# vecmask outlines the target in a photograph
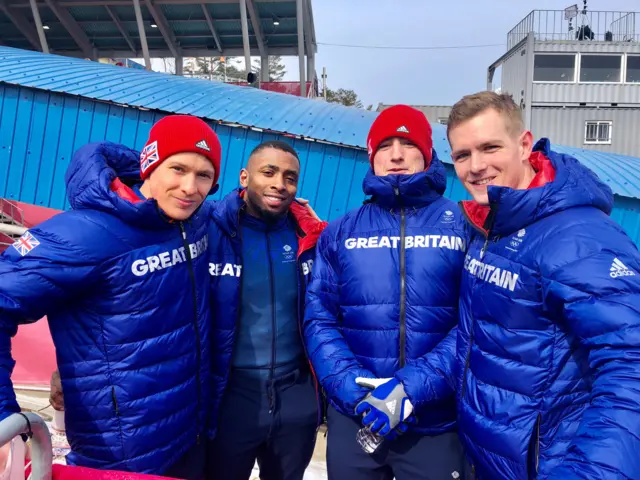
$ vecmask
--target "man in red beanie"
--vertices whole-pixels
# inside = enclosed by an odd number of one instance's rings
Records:
[[[445,169],[433,150],[431,127],[422,113],[408,106],[398,105],[383,111],[372,125],[367,143],[371,167],[363,182],[364,192],[372,197],[362,207],[329,224],[320,237],[305,309],[304,332],[307,350],[318,379],[329,400],[327,461],[329,478],[356,480],[383,479],[411,480],[419,478],[463,478],[463,454],[455,431],[456,413],[453,387],[448,383],[450,363],[440,363],[441,352],[451,350],[454,337],[446,335],[456,326],[460,276],[464,260],[465,240],[462,217],[456,204],[442,197],[446,187]]]
[[[71,448],[67,464],[103,469],[154,474],[195,480],[203,475],[210,390],[210,318],[208,268],[208,204],[202,203],[216,185],[220,170],[221,146],[211,127],[195,117],[177,115],[165,117],[154,125],[142,153],[108,142],[89,144],[76,152],[65,176],[71,211],[61,213],[27,232],[0,257],[0,420],[19,410],[9,377],[13,366],[9,348],[18,326],[47,316],[56,351],[64,399],[66,432]]]

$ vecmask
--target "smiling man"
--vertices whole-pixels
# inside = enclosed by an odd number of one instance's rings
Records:
[[[0,259],[0,419],[19,410],[11,384],[11,339],[20,324],[36,321],[46,315],[55,346],[64,399],[66,434],[72,448],[66,463],[87,467],[162,475],[193,480],[203,475],[210,390],[210,318],[207,247],[208,206],[202,203],[216,184],[220,171],[221,149],[217,136],[206,123],[195,117],[177,115],[163,118],[153,126],[142,154],[121,145],[105,142],[83,146],[73,157],[66,175],[68,197],[72,210],[60,214],[26,232]]]
[[[546,138],[534,145],[531,132],[524,129],[520,110],[509,95],[484,92],[462,98],[452,109],[447,127],[456,173],[474,199],[461,204],[473,231],[466,258],[461,290],[458,342],[458,425],[465,448],[479,479],[640,479],[640,295],[640,253],[621,228],[609,217],[613,204],[612,190],[573,157],[553,152]]]
[[[214,387],[212,412],[215,435],[209,458],[208,478],[224,480],[248,480],[257,458],[262,480],[301,480],[313,454],[317,428],[322,418],[316,387],[305,353],[300,333],[305,291],[315,256],[315,242],[326,224],[314,218],[309,210],[295,201],[300,174],[300,163],[296,152],[288,143],[274,141],[261,144],[251,153],[246,168],[240,172],[241,188],[231,192],[214,208],[211,229],[210,267],[213,317]]]
[[[443,196],[446,186],[445,168],[433,151],[431,126],[421,111],[398,104],[382,112],[371,126],[367,142],[371,167],[363,182],[364,192],[372,197],[365,205],[332,222],[320,237],[312,281],[308,290],[304,326],[305,340],[312,364],[329,400],[327,464],[330,479],[368,480],[464,478],[462,452],[455,430],[455,402],[453,388],[449,381],[451,364],[441,364],[442,353],[455,351],[455,334],[450,332],[458,322],[458,294],[465,250],[464,221],[457,206]],[[365,426],[386,438],[373,454],[365,453],[356,440],[357,432]]]

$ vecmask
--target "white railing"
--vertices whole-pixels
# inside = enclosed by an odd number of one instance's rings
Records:
[[[636,23],[637,16],[635,12],[599,11],[589,11],[582,8],[576,8],[572,10],[534,10],[513,28],[508,34],[508,51],[526,38],[529,33],[533,33],[536,40],[541,41],[597,41],[620,42],[640,42],[640,36],[637,32]]]
[[[10,442],[17,436],[27,434],[31,439],[31,473],[29,480],[52,480],[52,470],[53,454],[50,434],[47,426],[43,419],[37,414],[29,412],[24,413],[14,414],[4,419],[0,424],[0,445],[4,445]]]

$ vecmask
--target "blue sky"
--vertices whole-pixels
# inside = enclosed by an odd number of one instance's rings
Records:
[[[383,103],[402,103],[432,105],[451,105],[463,95],[486,88],[486,71],[488,66],[506,51],[507,32],[532,10],[561,10],[575,3],[582,7],[582,0],[394,0],[312,0],[317,41],[323,43],[405,46],[443,46],[503,44],[495,47],[451,50],[393,50],[348,48],[319,45],[316,57],[316,71],[320,76],[323,66],[327,67],[329,89],[348,88],[356,91],[365,105]],[[588,9],[594,11],[640,11],[640,0],[589,0]],[[298,80],[298,58],[285,58],[288,80]],[[640,17],[636,23],[640,29]]]

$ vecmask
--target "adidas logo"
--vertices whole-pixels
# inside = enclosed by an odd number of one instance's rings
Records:
[[[617,258],[614,258],[613,262],[610,269],[610,277],[615,278],[626,276],[635,276],[636,274],[625,265]]]
[[[203,149],[207,151],[210,151],[210,148],[204,139],[196,143],[196,147]]]
[[[397,129],[397,132],[408,134],[410,133],[408,129],[403,125]]]
[[[386,405],[392,415],[394,416],[397,403],[397,400],[393,399],[395,400],[386,403]]]

